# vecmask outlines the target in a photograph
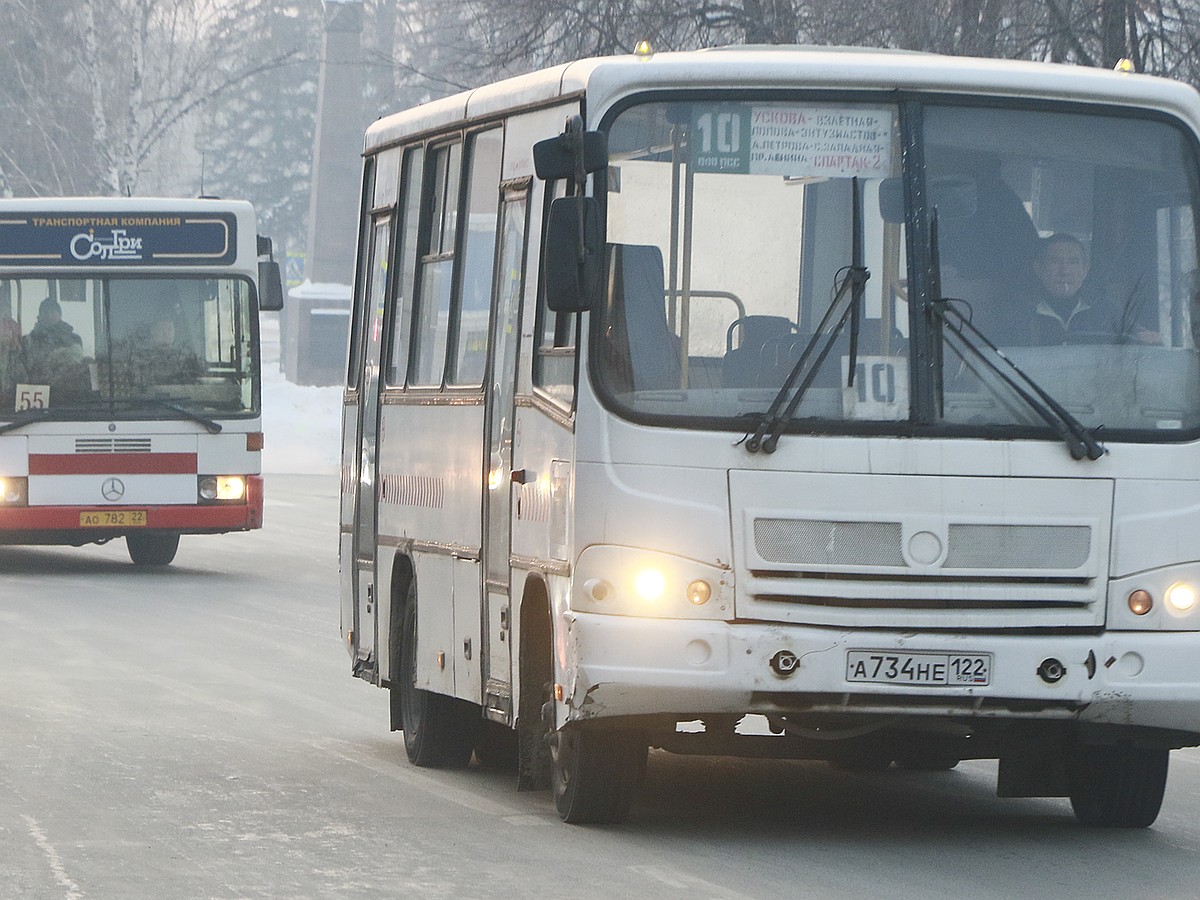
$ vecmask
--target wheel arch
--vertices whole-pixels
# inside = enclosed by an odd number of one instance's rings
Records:
[[[531,716],[536,720],[541,717],[542,693],[546,679],[553,670],[552,639],[553,631],[549,588],[541,574],[530,574],[526,579],[522,592],[518,620],[517,644],[518,650],[517,674],[517,724]]]

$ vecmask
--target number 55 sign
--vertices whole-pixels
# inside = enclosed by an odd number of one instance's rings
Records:
[[[19,412],[34,409],[43,409],[49,407],[50,387],[45,385],[16,384],[16,393],[15,411]]]

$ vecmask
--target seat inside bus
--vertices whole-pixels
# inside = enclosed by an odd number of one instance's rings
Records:
[[[610,246],[611,296],[605,346],[607,358],[604,363],[612,369],[614,385],[627,390],[666,390],[679,388],[681,379],[680,340],[670,328],[666,316],[664,267],[661,249],[653,245],[615,244]]]

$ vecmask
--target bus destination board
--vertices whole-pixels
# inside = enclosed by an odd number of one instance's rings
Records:
[[[146,213],[96,212],[8,213],[0,219],[0,266],[58,266],[229,265],[235,261],[237,244],[236,215],[226,212],[181,213],[163,212]]]

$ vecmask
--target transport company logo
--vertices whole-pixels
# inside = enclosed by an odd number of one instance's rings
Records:
[[[84,261],[96,257],[102,260],[135,260],[142,259],[142,237],[129,237],[126,230],[113,228],[108,238],[96,236],[94,229],[90,229],[86,232],[77,234],[71,239],[70,246],[71,255],[77,260]]]

